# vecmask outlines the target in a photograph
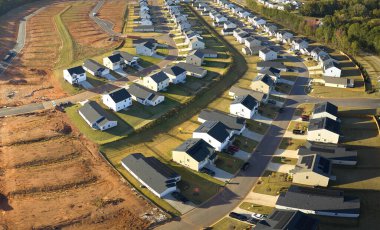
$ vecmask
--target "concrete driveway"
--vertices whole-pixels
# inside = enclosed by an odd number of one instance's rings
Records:
[[[247,161],[250,157],[251,154],[247,152],[240,150],[236,152],[236,154],[235,152],[233,156],[240,159],[244,161]]]
[[[103,76],[105,78],[110,81],[114,81],[117,80],[114,76],[110,74],[107,74]]]
[[[275,196],[258,193],[252,192],[250,192],[244,200],[244,201],[257,204],[271,207],[275,207],[275,205],[278,199],[278,196]]]
[[[117,72],[116,73],[124,77],[128,76],[127,75],[127,73],[125,72],[120,68],[113,71]]]
[[[216,166],[212,164],[209,164],[205,167],[215,172],[215,174],[214,178],[215,178],[219,180],[224,182],[228,181],[233,178],[233,175],[223,170],[216,167]]]
[[[289,173],[289,171],[295,168],[295,165],[286,164],[282,164],[270,162],[267,167],[267,171],[268,170],[276,172],[285,173]]]
[[[242,134],[244,136],[248,138],[256,141],[259,142],[262,140],[263,136],[263,135],[257,133],[249,130],[247,129],[245,129]]]
[[[252,119],[256,121],[261,122],[266,124],[270,124],[268,125],[272,124],[273,120],[267,117],[265,117],[259,114],[260,113],[255,113]]]
[[[88,81],[84,81],[80,83],[81,86],[86,89],[90,89],[94,88]]]
[[[190,201],[186,203],[182,203],[182,202],[177,200],[170,194],[169,194],[162,198],[166,201],[177,210],[183,214],[187,213],[188,212],[194,208],[195,208],[195,205],[191,202]]]
[[[276,156],[284,157],[293,158],[298,158],[298,151],[296,150],[289,150],[281,149],[277,149],[275,153]]]

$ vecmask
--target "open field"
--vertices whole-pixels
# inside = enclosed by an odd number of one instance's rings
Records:
[[[110,22],[114,24],[113,30],[116,32],[122,32],[122,31],[124,24],[125,18],[125,14],[127,9],[128,1],[124,0],[109,0],[111,1],[106,1],[102,7],[101,8],[98,14],[99,14],[98,17],[102,19]]]
[[[29,115],[0,119],[1,133],[2,138],[0,145],[0,166],[2,170],[0,192],[4,195],[1,206],[4,213],[0,218],[3,227],[11,229],[50,228],[48,229],[67,227],[99,229],[103,229],[107,226],[113,226],[119,229],[145,229],[152,223],[161,218],[165,218],[163,214],[156,210],[144,200],[137,197],[134,193],[104,162],[97,152],[97,146],[88,141],[75,129],[71,125],[64,113],[56,111],[47,111]],[[144,217],[144,213],[152,213],[150,217]]]
[[[291,179],[289,179],[287,174],[282,173],[278,172],[266,171],[264,173],[255,187],[254,186],[253,192],[276,196],[274,195],[279,195],[280,192],[283,192],[287,190],[287,188],[292,184]]]
[[[252,225],[248,224],[248,223],[236,220],[229,217],[226,217],[224,218],[211,227],[214,230],[228,230],[232,229],[243,230],[247,230],[252,228]]]
[[[370,77],[371,82],[372,86],[377,92],[376,94],[379,95],[380,84],[379,79],[380,81],[380,60],[379,56],[368,54],[365,54],[361,55],[355,56],[355,58],[365,69]]]

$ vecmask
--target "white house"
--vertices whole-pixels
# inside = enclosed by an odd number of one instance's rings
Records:
[[[205,44],[202,38],[196,37],[194,37],[190,39],[189,48],[189,49],[194,50],[199,49],[203,49],[205,48]]]
[[[178,66],[174,65],[174,66],[167,67],[162,70],[169,78],[170,83],[176,84],[185,82],[186,80],[186,70]]]
[[[327,55],[327,53],[319,47],[317,47],[311,51],[311,55],[312,57],[315,61],[319,61],[320,57],[320,56],[325,55]]]
[[[103,60],[103,65],[112,70],[116,70],[124,67],[125,65],[124,61],[121,55],[117,53],[110,56],[104,57]]]
[[[127,108],[131,106],[132,104],[132,100],[131,96],[128,91],[124,88],[120,88],[114,90],[109,93],[102,95],[102,99],[103,103],[104,104],[109,108],[116,112]]]
[[[88,59],[83,63],[83,67],[86,71],[94,76],[97,76],[102,77],[108,74],[109,74],[110,70],[104,66],[91,59]]]
[[[191,64],[198,66],[201,66],[203,64],[204,58],[205,56],[203,52],[198,49],[199,50],[194,50],[187,55],[186,59],[186,63]]]
[[[308,47],[309,43],[304,39],[298,38],[296,40],[295,38],[292,42],[292,46],[294,50],[299,51]]]
[[[249,36],[251,37],[247,37],[245,40],[245,46],[248,47],[257,46],[261,46],[261,41],[255,37],[253,36]]]
[[[67,69],[63,70],[63,76],[65,80],[71,84],[78,84],[86,80],[86,72],[82,66],[77,66]]]
[[[139,64],[138,63],[138,62],[140,58],[131,54],[127,52],[121,51],[115,51],[113,52],[114,56],[116,54],[120,54],[121,57],[125,64],[130,66],[133,67]]]
[[[281,76],[280,74],[281,72],[280,70],[273,67],[268,67],[270,68],[264,68],[260,70],[258,74],[259,76],[263,75],[267,75],[271,77],[275,84],[276,83],[277,83]]]
[[[218,23],[226,22],[228,19],[222,15],[218,15],[215,17],[215,21]]]
[[[228,127],[221,122],[215,121],[206,121],[197,128],[193,133],[193,138],[200,138],[202,139],[213,147],[218,151],[221,151],[227,147],[232,136],[232,132],[230,132]]]
[[[259,56],[262,60],[267,61],[273,60],[277,59],[277,52],[276,52],[271,49],[267,47],[262,49],[259,52]]]
[[[152,42],[148,41],[148,42],[141,43],[136,45],[136,54],[140,55],[149,56],[154,56],[152,55],[156,54],[156,44],[155,44]]]
[[[245,39],[250,36],[249,35],[247,32],[243,31],[239,33],[237,33],[235,37],[238,42],[242,44],[245,43]]]
[[[142,19],[140,23],[141,25],[146,26],[152,26],[153,24],[151,20],[149,19]]]
[[[230,114],[232,114],[243,118],[250,119],[253,117],[253,116],[257,111],[259,104],[259,102],[254,98],[251,95],[247,94],[249,95],[240,96],[236,97],[234,101],[230,103]]]
[[[169,78],[164,72],[160,71],[161,72],[154,73],[149,76],[143,78],[143,82],[144,86],[148,88],[157,92],[165,89],[169,86],[170,79]]]
[[[195,65],[187,63],[181,62],[175,65],[181,67],[181,68],[186,70],[186,74],[189,76],[192,76],[198,78],[202,78],[206,76],[207,72],[207,70]]]
[[[307,135],[307,140],[310,141],[328,143],[338,144],[340,135],[339,132],[340,127],[339,122],[338,122],[328,117],[324,117],[322,118],[312,119],[310,120]]]
[[[323,66],[323,74],[324,76],[333,77],[341,77],[341,73],[342,71],[340,66],[339,63],[338,63],[334,61],[329,61],[328,63]]]
[[[323,82],[326,87],[344,88],[353,88],[355,83],[354,84],[354,79],[343,78],[335,77],[330,77],[324,76],[322,79],[322,84]]]
[[[236,28],[236,24],[229,21],[225,21],[227,22],[224,22],[223,27],[225,29],[232,29]]]
[[[165,96],[159,93],[149,89],[139,84],[133,84],[129,86],[128,91],[131,95],[132,99],[140,103],[141,104],[146,105],[155,106],[161,103],[165,100]]]
[[[333,120],[338,120],[338,107],[333,104],[329,102],[321,102],[323,103],[319,103],[315,104],[313,112],[311,117],[314,119],[320,118],[327,117]]]
[[[286,31],[278,31],[276,35],[277,40],[282,41],[280,42],[287,43],[291,39],[293,38],[293,34],[290,33]]]
[[[255,18],[254,18],[253,22],[254,26],[259,27],[261,27],[265,25],[266,23],[266,21],[264,19],[257,17]]]
[[[111,128],[117,126],[117,121],[112,120],[101,106],[94,101],[88,101],[80,108],[78,109],[78,113],[91,128],[103,131]]]

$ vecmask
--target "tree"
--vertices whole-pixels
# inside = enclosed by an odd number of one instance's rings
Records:
[[[359,43],[356,41],[355,41],[351,43],[351,51],[353,55],[357,55],[360,49]]]
[[[348,38],[351,40],[359,37],[360,31],[360,24],[358,23],[354,23],[349,26],[347,34],[348,34]]]

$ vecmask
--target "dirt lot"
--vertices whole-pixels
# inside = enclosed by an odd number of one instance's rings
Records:
[[[0,207],[3,211],[0,217],[0,225],[9,229],[52,228],[87,229],[102,229],[111,226],[117,229],[145,229],[153,223],[166,218],[163,214],[134,193],[106,164],[97,152],[97,147],[80,135],[78,131],[71,127],[64,113],[53,111],[48,111],[34,114],[0,119],[0,172],[0,188],[1,200]]]
[[[124,23],[124,15],[126,11],[128,1],[124,0],[109,0],[103,5],[99,12],[99,17],[102,19],[112,22],[114,25],[113,31],[117,32],[122,32],[123,27]]]

